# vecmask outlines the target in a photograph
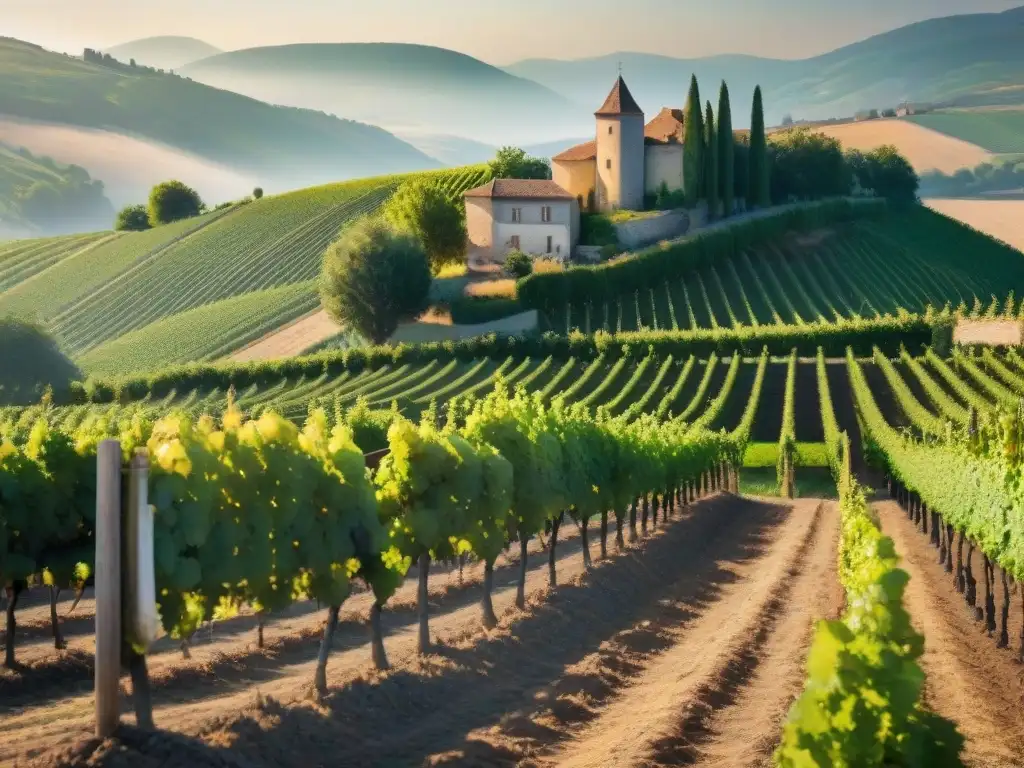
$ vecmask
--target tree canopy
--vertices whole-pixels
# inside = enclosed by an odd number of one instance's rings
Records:
[[[735,191],[735,141],[732,127],[730,98],[727,83],[723,80],[720,88],[718,112],[718,133],[717,140],[718,162],[718,181],[721,195],[723,215],[728,216],[732,214],[734,206]]]
[[[685,111],[684,138],[683,181],[685,198],[689,205],[694,205],[702,195],[701,183],[703,167],[703,149],[704,137],[703,132],[702,107],[696,75],[692,75]]]
[[[806,128],[801,128],[773,134],[768,146],[768,155],[772,169],[770,181],[771,200],[776,203],[785,203],[792,197],[802,200],[812,200],[830,196],[847,194],[850,188],[851,178],[850,170],[845,161],[841,145],[838,140]]]
[[[124,207],[117,215],[114,226],[115,230],[124,231],[142,231],[150,228],[149,214],[146,206],[142,204],[137,204]]]
[[[156,226],[199,215],[205,210],[205,205],[197,192],[179,180],[170,180],[154,186],[150,194],[148,204],[148,213],[151,226]]]
[[[747,192],[748,196],[748,201],[751,206],[765,206],[770,204],[771,200],[770,178],[762,95],[761,88],[757,86],[754,92],[751,117],[750,149],[748,162],[749,180]]]
[[[374,343],[383,343],[395,332],[399,323],[415,319],[429,307],[429,293],[432,277],[426,254],[416,239],[407,233],[397,232],[379,218],[361,220],[347,228],[325,253],[320,281],[321,302],[327,313],[337,322],[356,331]]]
[[[877,195],[899,203],[911,203],[916,201],[919,184],[919,178],[908,160],[900,154],[895,146],[886,145],[864,153],[854,150],[847,152],[847,161],[862,188],[873,190]]]
[[[0,318],[0,404],[26,405],[38,402],[49,385],[55,393],[65,392],[72,382],[81,378],[81,373],[77,367],[63,352],[56,341],[36,324],[10,317]]]
[[[712,219],[718,216],[720,201],[719,191],[718,164],[719,160],[717,143],[718,139],[713,110],[711,102],[707,101],[706,105],[705,124],[705,184],[709,215]]]
[[[461,262],[465,259],[467,239],[465,216],[462,202],[451,197],[436,185],[422,181],[414,181],[402,185],[383,208],[383,216],[391,226],[415,237],[426,254],[432,270],[436,273],[445,265]]]
[[[494,159],[490,160],[489,165],[493,178],[532,179],[551,179],[551,169],[549,164],[546,160],[530,156],[521,148],[509,146],[505,146],[499,149]]]

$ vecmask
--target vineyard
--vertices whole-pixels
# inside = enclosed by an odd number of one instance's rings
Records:
[[[597,331],[732,329],[770,325],[797,325],[860,318],[875,318],[900,311],[923,312],[928,307],[989,305],[993,298],[1024,290],[1024,264],[1017,253],[958,224],[923,210],[900,214],[888,214],[803,235],[793,234],[717,259],[702,259],[666,281],[655,269],[635,290],[622,294],[619,281],[609,279],[607,289],[597,280],[579,288],[586,301],[572,301],[556,309],[544,305],[550,326],[560,331],[578,329],[586,333]],[[568,286],[570,297],[577,288]]]
[[[247,294],[309,282],[319,274],[321,254],[343,226],[355,218],[377,210],[400,183],[411,178],[432,178],[453,196],[486,180],[486,166],[472,166],[464,168],[359,180],[269,197],[139,233],[107,234],[15,242],[0,249],[0,313],[34,316],[46,322],[71,353],[90,362],[89,352],[134,331],[146,328],[145,338],[173,348],[175,337],[204,332],[208,327],[208,314],[184,316],[167,325],[166,319]],[[135,366],[165,365],[180,359],[196,360],[219,351],[230,351],[252,339],[250,334],[224,332],[198,350],[196,358],[152,353],[134,362]],[[292,300],[292,292],[281,290],[282,304],[265,308],[261,323],[286,322],[308,311],[316,301],[311,290],[305,302]],[[121,345],[112,352],[98,352],[98,359],[109,365]],[[235,310],[231,304],[218,311],[225,315]],[[118,371],[138,370],[126,362]],[[10,268],[3,256],[10,251]]]
[[[270,734],[230,740],[260,764],[290,764],[291,729],[312,728],[323,740],[304,759],[342,749],[358,765],[381,753],[402,764],[455,749],[467,759],[542,752],[559,764],[600,766],[610,752],[627,764],[669,764],[679,749],[710,765],[757,764],[780,742],[780,761],[806,748],[835,756],[866,747],[836,743],[793,715],[779,737],[783,715],[800,687],[803,656],[826,640],[809,630],[812,617],[838,618],[843,603],[832,583],[848,591],[841,641],[867,665],[847,695],[871,686],[923,699],[929,708],[872,709],[866,716],[898,724],[887,750],[906,755],[919,748],[940,766],[961,743],[947,717],[967,736],[967,765],[1005,765],[1024,729],[1016,710],[984,705],[972,722],[948,702],[925,693],[913,673],[872,666],[871,643],[894,643],[906,666],[946,680],[956,672],[921,653],[912,629],[896,620],[865,630],[861,595],[883,587],[895,616],[941,613],[900,577],[882,534],[901,536],[915,580],[936,558],[919,552],[933,540],[951,591],[961,588],[992,645],[977,650],[997,674],[1024,652],[1024,600],[1013,604],[1024,521],[964,511],[1021,508],[1005,483],[1020,422],[1000,409],[1024,396],[1024,358],[1015,352],[881,354],[863,357],[634,356],[575,358],[442,359],[281,381],[247,389],[154,393],[136,403],[45,406],[3,412],[8,447],[0,468],[24,490],[4,502],[8,531],[27,531],[18,509],[31,510],[34,536],[8,538],[2,568],[13,579],[37,572],[51,588],[52,615],[41,589],[7,593],[23,618],[6,633],[14,676],[0,677],[0,689],[16,708],[5,733],[38,727],[37,707],[57,707],[64,722],[87,724],[89,697],[63,688],[90,680],[89,591],[73,613],[67,607],[91,570],[87,546],[96,442],[119,435],[126,450],[145,444],[153,457],[150,499],[157,506],[157,574],[165,637],[150,652],[155,718],[199,739],[172,736],[164,749],[192,749],[201,763],[227,733],[258,726]],[[852,473],[890,473],[894,497],[909,513],[883,515],[880,533]],[[818,495],[821,475],[838,477],[840,503],[792,501],[786,507],[707,492],[758,489],[769,495]],[[368,736],[377,708],[393,717],[430,723],[423,740],[383,742]],[[670,742],[607,737],[645,705],[653,722],[682,733]],[[517,707],[521,690],[548,684],[558,698],[493,731],[487,718]],[[287,701],[310,682],[329,697],[326,715]],[[436,709],[436,696],[475,681],[471,706]],[[836,572],[836,546],[880,554]],[[282,698],[255,704],[230,691],[240,682]],[[499,686],[495,670],[526,668],[522,689]],[[262,682],[251,664],[275,659],[290,671]],[[540,664],[536,655],[554,630],[569,643]],[[692,626],[662,604],[668,595],[697,611]],[[74,739],[46,726],[26,748]],[[794,713],[806,706],[842,717],[841,700],[812,704],[800,699]],[[389,453],[363,480],[361,456],[381,449]],[[708,549],[681,562],[677,551],[697,535]],[[764,660],[758,675],[734,671],[750,653]],[[670,691],[657,683],[671,668],[689,670]],[[596,649],[608,641],[643,677]],[[752,721],[767,746],[734,736]],[[282,551],[254,534],[261,529],[295,545]],[[732,562],[733,584],[710,566],[721,559]],[[515,398],[493,389],[498,381],[522,387]],[[631,640],[642,625],[655,634],[640,647]],[[73,489],[70,505],[51,495],[56,486]],[[327,735],[344,719],[348,743]],[[356,682],[371,665],[395,669]],[[393,526],[389,545],[383,543],[377,519]],[[409,708],[389,705],[401,689]],[[330,607],[324,625],[314,604]],[[978,686],[997,679],[975,671]],[[914,522],[928,534],[915,543]],[[981,726],[1001,726],[998,738]]]

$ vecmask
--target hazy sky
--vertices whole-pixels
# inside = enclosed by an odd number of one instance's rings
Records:
[[[746,53],[784,58],[798,58],[823,52],[897,26],[930,17],[971,12],[998,11],[1024,4],[1024,0],[673,0],[169,0],[0,0],[0,35],[26,39],[53,49],[77,53],[82,47],[108,47],[137,38],[158,35],[194,36],[224,49],[302,42],[348,42],[381,41],[415,42],[453,48],[499,65],[533,57],[572,58],[628,50],[691,57],[722,53]]]

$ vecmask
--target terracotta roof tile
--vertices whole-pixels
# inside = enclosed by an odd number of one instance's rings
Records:
[[[604,103],[594,115],[599,116],[636,115],[643,115],[643,111],[636,102],[631,94],[622,77],[619,76]]]
[[[672,143],[682,143],[685,129],[685,114],[683,110],[665,107],[644,128],[645,143],[665,144]]]
[[[504,198],[519,199],[562,199],[573,200],[573,196],[560,186],[551,180],[500,179],[496,179],[481,186],[464,192],[464,197],[474,197],[498,199]]]
[[[552,157],[552,161],[575,161],[592,160],[596,158],[596,141],[590,141],[572,147]]]

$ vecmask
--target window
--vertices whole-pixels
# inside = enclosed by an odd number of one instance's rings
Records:
[[[611,135],[613,134],[613,126],[609,125],[608,128],[608,134]]]
[[[511,247],[515,250],[520,250],[520,235],[511,235]]]
[[[512,208],[512,222],[516,223],[521,222],[522,218],[522,208]]]
[[[612,167],[612,161],[609,157],[606,161],[606,168],[610,170]]]
[[[542,222],[546,223],[551,221],[551,206],[543,206],[541,210],[541,216]]]
[[[547,250],[546,252],[550,254],[552,252],[553,246],[553,238],[551,235],[547,236]]]

